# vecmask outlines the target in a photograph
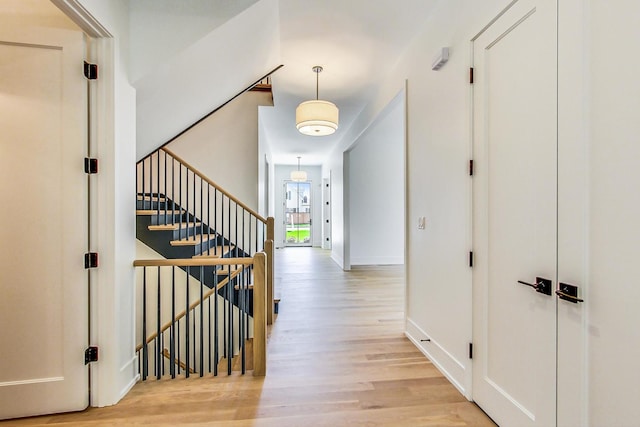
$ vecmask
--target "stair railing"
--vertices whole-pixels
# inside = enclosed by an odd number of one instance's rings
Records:
[[[274,221],[273,217],[265,218],[217,184],[166,147],[162,147],[149,155],[137,163],[137,201],[139,209],[154,214],[158,225],[177,226],[178,232],[186,240],[194,240],[198,242],[208,242],[219,237],[224,241],[222,245],[203,245],[203,257],[218,257],[229,251],[231,257],[250,257],[263,250],[267,257],[267,280],[269,307],[267,311],[269,324],[273,323],[274,311],[273,295],[274,265]],[[225,247],[232,249],[226,252]]]
[[[239,358],[242,373],[251,368],[247,366],[247,340],[252,337],[253,376],[262,376],[266,374],[267,302],[266,255],[263,251],[249,257],[221,258],[135,260],[134,266],[140,268],[142,288],[139,298],[142,302],[139,312],[138,350],[139,370],[143,380],[153,375],[158,380],[167,374],[173,378],[183,374],[187,377],[197,374],[202,377],[206,374],[219,375],[219,360],[225,360],[227,374],[232,374],[232,359]],[[227,276],[223,281],[213,280],[219,284],[211,290],[191,275],[193,269],[200,269],[201,276],[205,266],[214,266],[213,274]],[[253,312],[252,319],[247,314],[251,308]],[[252,287],[252,299],[248,296]]]

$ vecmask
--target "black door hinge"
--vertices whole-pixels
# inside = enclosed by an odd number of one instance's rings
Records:
[[[85,61],[84,62],[84,75],[87,79],[92,80],[94,80],[98,78],[98,68],[97,64],[92,64]]]
[[[469,252],[469,267],[473,267],[473,252]]]
[[[472,66],[470,69],[469,76],[469,80],[470,84],[473,84],[474,82],[474,69]]]
[[[90,174],[94,174],[98,173],[98,159],[94,158],[85,158],[84,161],[84,169],[85,173]]]
[[[96,346],[90,346],[92,347],[88,347],[85,351],[85,365],[86,365],[92,362],[97,362],[98,360],[98,347]]]
[[[98,267],[98,253],[90,252],[85,254],[84,259],[85,265],[85,269]]]
[[[473,343],[469,343],[469,359],[473,359]]]
[[[469,162],[469,175],[472,176],[474,175],[474,162],[475,161],[471,160]]]

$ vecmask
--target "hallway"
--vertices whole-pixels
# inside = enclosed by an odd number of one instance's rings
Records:
[[[401,266],[366,267],[344,272],[329,258],[329,252],[315,248],[288,248],[276,250],[276,296],[281,297],[280,312],[269,337],[267,377],[238,376],[140,383],[116,406],[89,410],[82,413],[42,417],[0,424],[5,425],[141,425],[280,426],[486,426],[495,425],[472,403],[467,401],[403,335],[403,283]]]

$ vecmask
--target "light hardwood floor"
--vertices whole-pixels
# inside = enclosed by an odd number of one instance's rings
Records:
[[[68,425],[81,426],[126,425],[295,426],[494,426],[491,420],[477,407],[462,396],[416,348],[403,334],[403,267],[370,267],[344,272],[330,259],[327,251],[308,248],[287,248],[276,251],[276,296],[281,296],[280,312],[271,332],[268,345],[268,370],[266,378],[238,375],[139,383],[116,407],[92,408],[84,412],[11,421],[11,425]]]

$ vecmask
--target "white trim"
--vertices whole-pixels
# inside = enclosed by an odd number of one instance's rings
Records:
[[[472,400],[470,391],[465,387],[467,370],[465,366],[428,334],[424,331],[414,322],[410,319],[407,319],[407,326],[405,334],[414,344],[434,365],[468,400]],[[423,339],[429,336],[430,342],[421,342],[420,339]]]
[[[4,382],[0,383],[0,387],[6,387],[24,385],[42,383],[47,383],[63,381],[65,377],[51,377],[49,378],[39,378],[28,380],[14,381]]]
[[[373,257],[358,257],[352,258],[351,263],[351,267],[362,265],[400,265],[404,264],[404,256],[375,256]]]
[[[128,394],[128,393],[135,385],[140,379],[140,374],[136,374],[119,392],[119,400]],[[125,372],[132,369],[135,373],[137,370],[138,356],[136,355],[120,368],[120,373],[128,374]]]
[[[91,48],[89,52],[91,62],[99,64],[100,74],[95,86],[97,100],[91,122],[92,146],[92,154],[101,158],[107,165],[113,162],[112,156],[115,145],[115,74],[114,70],[115,58],[115,49],[113,35],[88,12],[78,0],[50,0],[91,38]],[[121,383],[127,383],[120,391],[113,373],[117,371],[114,355],[119,346],[117,340],[112,331],[111,316],[108,309],[114,305],[112,286],[107,286],[114,282],[114,266],[106,266],[96,271],[92,277],[90,306],[91,310],[91,345],[97,345],[103,349],[101,363],[90,365],[90,382],[91,406],[100,407],[115,404],[136,383],[136,373],[121,379]],[[90,202],[92,211],[92,244],[108,258],[109,248],[113,248],[113,236],[106,236],[108,225],[113,223],[113,216],[105,209],[98,209],[99,206],[113,206],[113,190],[109,181],[109,171],[107,167],[102,175],[102,179],[98,180],[95,195]],[[118,373],[123,373],[126,368],[131,365],[128,361]]]
[[[342,257],[341,259],[340,255],[333,251],[331,253],[331,259],[341,268],[345,267],[344,266],[344,263]]]
[[[95,38],[109,38],[114,36],[103,26],[82,6],[78,0],[49,0],[64,13],[89,36]]]

